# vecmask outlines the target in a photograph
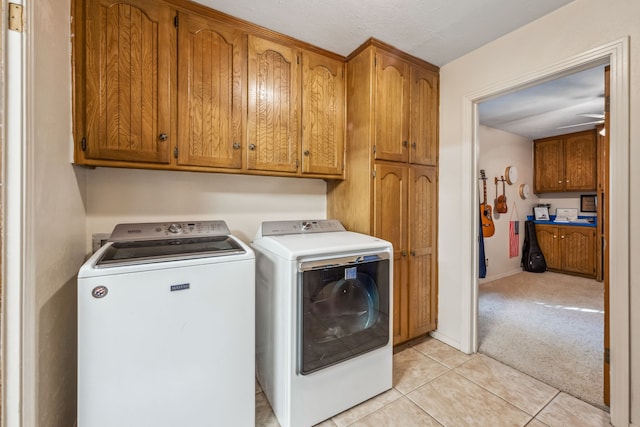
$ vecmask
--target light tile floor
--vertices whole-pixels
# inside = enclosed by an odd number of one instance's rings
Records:
[[[393,388],[355,407],[334,416],[318,425],[322,427],[440,426],[451,427],[465,426],[590,427],[610,426],[609,414],[490,358],[481,354],[467,355],[435,339],[428,337],[396,349],[393,362]],[[258,384],[256,395],[256,426],[280,426]]]

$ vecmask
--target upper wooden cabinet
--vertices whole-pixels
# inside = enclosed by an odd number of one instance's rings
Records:
[[[302,51],[302,172],[333,175],[340,175],[344,174],[345,109],[345,62],[308,51]]]
[[[242,138],[242,34],[234,29],[192,13],[179,13],[178,40],[178,117],[179,147],[177,161],[179,165],[189,165],[210,167],[241,168],[242,164],[241,146]]]
[[[409,159],[410,163],[426,165],[438,165],[438,128],[439,83],[438,72],[429,69],[411,66],[411,98],[409,150]]]
[[[534,142],[534,193],[581,191],[595,191],[597,184],[597,173],[596,150],[597,141],[595,129],[570,134],[536,140]]]
[[[78,0],[75,5],[74,70],[76,112],[74,126],[76,139],[75,162],[85,165],[244,173],[252,174],[340,179],[344,177],[345,99],[345,67],[344,58],[201,6],[181,1],[139,0]]]
[[[437,165],[438,133],[438,72],[430,67],[412,64],[393,53],[378,49],[375,52],[374,66],[375,72],[375,158],[378,159],[428,165]]]
[[[117,0],[86,0],[86,15],[83,22],[85,46],[75,46],[84,53],[84,66],[76,96],[80,132],[77,136],[81,141],[84,159],[145,162],[166,164],[170,162],[175,135],[171,112],[174,99],[174,75],[176,34],[173,25],[174,12],[165,4],[152,0],[144,0],[128,3]]]
[[[374,63],[375,81],[375,159],[406,162],[408,158],[409,116],[410,98],[409,94],[410,82],[410,68],[408,63],[392,54],[376,49]]]
[[[283,45],[254,36],[248,35],[248,82],[247,169],[270,170],[285,172],[297,172],[300,148],[299,141],[300,117],[299,95],[300,87],[300,77],[297,50],[292,47]]]

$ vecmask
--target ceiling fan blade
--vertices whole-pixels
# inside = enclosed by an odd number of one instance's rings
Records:
[[[577,114],[578,116],[592,118],[600,119],[600,120],[604,119],[604,114],[594,113],[580,113],[582,114]]]
[[[594,121],[576,124],[563,126],[558,127],[555,129],[563,129],[582,126],[588,125],[603,124],[604,122],[604,120],[597,120],[599,121]]]

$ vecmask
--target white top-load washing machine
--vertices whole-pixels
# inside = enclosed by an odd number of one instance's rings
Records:
[[[314,425],[391,388],[392,384],[392,245],[375,237],[347,231],[337,220],[264,221],[252,244],[256,257],[256,366],[258,379],[282,427],[294,427]]]
[[[114,427],[253,426],[255,422],[255,259],[253,250],[232,235],[223,220],[167,223],[124,224],[116,226],[109,241],[82,266],[78,275],[78,427]]]

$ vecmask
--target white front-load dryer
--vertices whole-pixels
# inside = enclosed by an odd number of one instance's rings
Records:
[[[392,248],[390,243],[371,236],[346,231],[338,221],[331,220],[263,222],[252,244],[256,257],[256,369],[258,380],[282,427],[294,427],[314,425],[387,390],[392,387]]]

